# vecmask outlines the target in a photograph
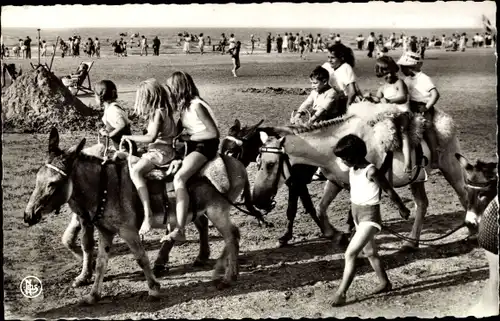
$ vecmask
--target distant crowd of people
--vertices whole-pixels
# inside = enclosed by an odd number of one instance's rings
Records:
[[[368,50],[367,57],[378,57],[393,49],[400,48],[404,51],[410,51],[418,53],[424,58],[426,48],[440,48],[450,51],[464,51],[469,46],[473,48],[494,47],[496,43],[496,34],[489,32],[477,33],[469,39],[466,33],[454,33],[450,36],[444,35],[440,36],[425,37],[407,36],[404,32],[397,36],[394,32],[387,36],[381,34],[377,36],[371,31],[366,39],[361,33],[354,39],[356,49],[361,50]],[[261,44],[261,39],[252,34],[245,44],[248,54],[253,54],[256,48],[264,48],[266,53],[276,52],[281,53],[297,53],[300,57],[305,59],[307,53],[318,52],[324,52],[329,45],[343,42],[339,33],[331,33],[325,37],[319,33],[314,36],[310,33],[306,34],[289,32],[274,34],[269,32],[265,38],[265,42]],[[177,34],[177,46],[182,47],[182,51],[187,54],[198,52],[202,55],[206,52],[206,47],[211,48],[213,52],[227,53],[226,48],[237,42],[234,33],[227,37],[225,33],[221,33],[219,40],[212,42],[212,38],[203,33],[191,34],[185,31]],[[69,56],[80,57],[80,47],[83,47],[83,53],[89,57],[99,58],[101,54],[101,43],[98,38],[88,38],[86,42],[82,43],[81,36],[76,35],[65,40],[60,39],[58,45],[61,52],[61,57]],[[135,43],[134,38],[139,38],[137,45],[140,49],[140,56],[147,56],[149,47],[148,39],[145,35],[139,36],[139,33],[134,33],[131,38],[128,47],[127,42],[123,37],[127,34],[121,34],[121,39],[110,42],[114,56],[124,57],[128,55],[127,48],[132,49]],[[31,39],[28,35],[25,39],[19,39],[19,43],[12,47],[12,56],[18,58],[31,59]],[[161,40],[156,35],[152,41],[153,56],[160,56]],[[44,40],[40,40],[39,45],[41,56],[47,56],[48,43]],[[2,57],[11,56],[9,49],[2,42]],[[57,44],[53,44],[51,49],[55,52]],[[199,49],[193,51],[193,46]],[[108,45],[111,40],[107,39]]]

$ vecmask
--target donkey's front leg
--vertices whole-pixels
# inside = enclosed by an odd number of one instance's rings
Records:
[[[427,212],[428,204],[428,199],[426,194],[424,182],[417,182],[419,183],[414,183],[410,186],[411,190],[415,203],[415,207],[416,213],[415,218],[410,237],[415,241],[405,241],[402,247],[401,251],[414,251],[418,249],[419,244],[418,240],[419,240],[423,225],[424,218]]]
[[[97,302],[100,298],[102,287],[103,279],[106,272],[109,257],[109,253],[111,249],[113,238],[113,234],[109,232],[99,230],[99,247],[96,265],[96,276],[91,290],[89,294],[83,297],[83,302],[89,304],[93,304]]]
[[[136,228],[132,226],[133,227],[124,227],[120,229],[119,234],[125,241],[131,250],[136,259],[137,262],[143,271],[147,281],[150,296],[158,296],[160,293],[160,284],[156,279],[151,268],[149,259],[145,251],[140,239],[138,232]]]
[[[338,236],[342,236],[341,232],[334,228],[329,222],[327,212],[329,206],[338,194],[342,189],[341,187],[331,181],[327,181],[325,184],[323,195],[320,201],[317,212],[321,223],[323,228],[323,233],[325,237],[329,238],[333,238],[338,235]]]
[[[83,226],[81,238],[81,246],[83,254],[82,270],[79,276],[75,278],[74,282],[72,284],[73,287],[77,287],[88,284],[92,277],[93,261],[94,237],[94,226],[91,224],[85,223],[81,221],[81,226]]]
[[[293,226],[296,215],[299,195],[298,192],[298,187],[294,181],[289,184],[288,205],[286,214],[287,216],[287,230],[284,235],[279,238],[278,243],[278,247],[283,247],[287,245],[289,241],[293,238]]]
[[[82,250],[76,243],[77,238],[82,226],[81,225],[80,220],[77,214],[73,212],[70,222],[67,227],[61,239],[63,244],[79,261],[83,259],[83,255]]]

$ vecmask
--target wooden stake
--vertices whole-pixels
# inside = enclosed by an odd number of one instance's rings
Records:
[[[49,68],[49,71],[51,71],[51,69],[53,62],[56,52],[59,41],[59,38],[61,37],[57,36],[56,42],[56,46],[55,46],[53,54],[51,60]]]

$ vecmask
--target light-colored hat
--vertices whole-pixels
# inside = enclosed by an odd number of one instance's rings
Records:
[[[417,54],[412,52],[406,51],[408,52],[404,52],[400,59],[399,59],[397,63],[398,65],[407,66],[416,66],[422,63],[423,63],[421,59],[420,55]]]

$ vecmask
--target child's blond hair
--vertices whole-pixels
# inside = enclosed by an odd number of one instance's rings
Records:
[[[155,109],[162,108],[166,109],[168,116],[172,115],[172,108],[169,102],[168,98],[170,90],[161,85],[155,78],[151,78],[141,82],[138,89],[137,88],[136,97],[134,108],[134,113],[140,116],[146,116],[151,121],[154,117]]]

